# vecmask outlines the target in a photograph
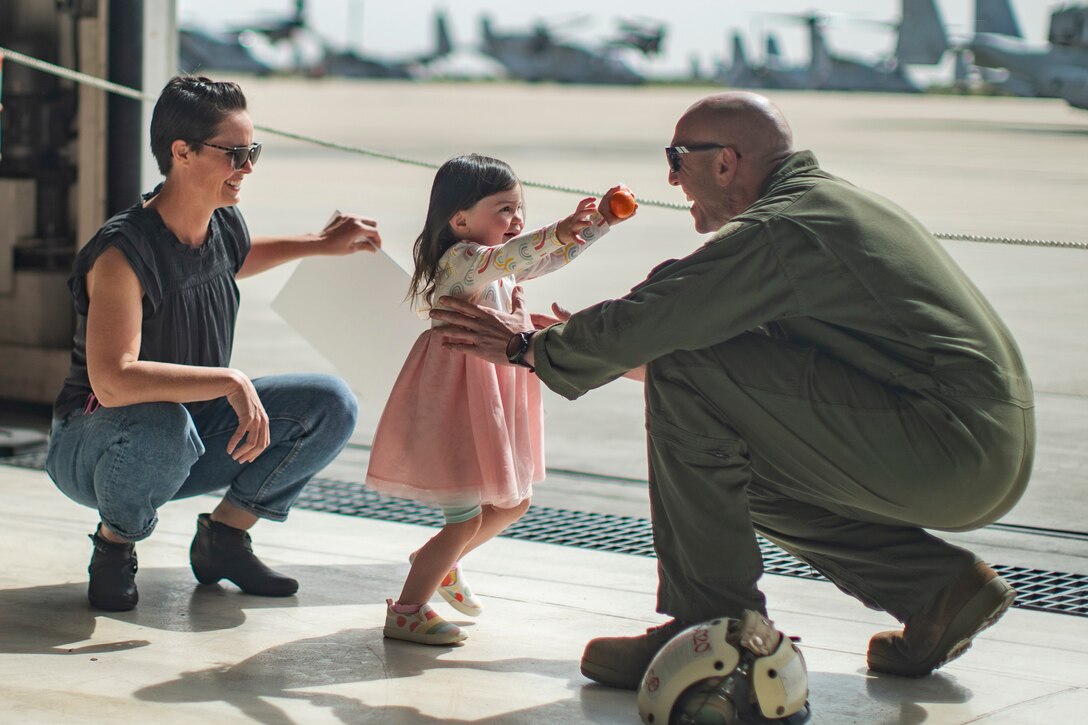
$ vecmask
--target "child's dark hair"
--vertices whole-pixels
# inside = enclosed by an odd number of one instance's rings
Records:
[[[230,113],[246,110],[246,99],[240,87],[235,82],[213,81],[205,77],[183,75],[172,78],[163,89],[154,107],[150,130],[152,152],[163,175],[168,175],[172,167],[172,145],[175,140],[183,140],[191,144],[205,141],[216,134],[219,125]]]
[[[468,154],[449,159],[438,169],[433,182],[425,225],[413,248],[415,267],[408,294],[428,302],[433,291],[439,261],[445,252],[459,241],[450,227],[450,221],[457,212],[467,210],[486,197],[515,188],[520,183],[511,167],[501,160],[476,154]]]

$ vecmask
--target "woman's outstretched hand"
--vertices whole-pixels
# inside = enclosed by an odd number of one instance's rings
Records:
[[[354,214],[346,214],[338,212],[318,235],[317,243],[321,245],[325,254],[332,255],[346,255],[361,251],[374,252],[381,248],[381,239],[376,220]]]
[[[475,355],[490,362],[498,364],[509,364],[506,351],[511,338],[516,333],[535,329],[529,313],[525,308],[522,288],[518,285],[512,293],[512,309],[509,313],[494,309],[482,307],[454,297],[443,296],[438,300],[440,307],[431,310],[430,317],[448,324],[435,330],[443,339],[443,345],[448,348]]]

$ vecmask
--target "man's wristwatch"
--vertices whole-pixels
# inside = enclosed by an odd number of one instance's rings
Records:
[[[511,336],[506,348],[506,355],[509,362],[518,365],[529,368],[530,372],[534,372],[536,369],[524,361],[524,356],[528,351],[531,343],[531,339],[536,330],[524,332],[519,332]]]

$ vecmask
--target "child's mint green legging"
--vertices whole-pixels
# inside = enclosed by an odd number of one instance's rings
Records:
[[[442,507],[443,516],[446,524],[457,524],[466,522],[482,514],[482,507],[479,503],[462,506]]]

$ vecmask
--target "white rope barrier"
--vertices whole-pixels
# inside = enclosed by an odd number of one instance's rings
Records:
[[[154,104],[157,98],[137,90],[47,62],[0,46],[0,59],[7,59],[37,70],[126,97]],[[254,124],[255,129],[267,134],[307,143],[334,150],[436,170],[439,164],[324,140],[296,133]],[[1088,242],[1027,239],[956,233],[932,232],[935,237],[946,240],[1010,245],[1088,249]],[[599,192],[580,188],[523,180],[522,184],[527,187],[573,194],[581,196],[598,196]],[[639,198],[639,205],[680,210],[688,210],[687,204]]]

